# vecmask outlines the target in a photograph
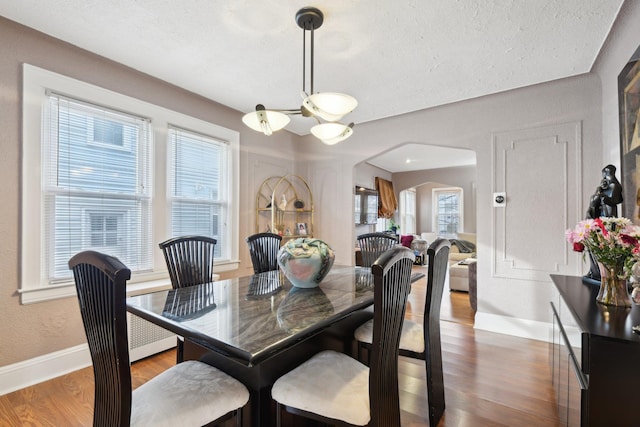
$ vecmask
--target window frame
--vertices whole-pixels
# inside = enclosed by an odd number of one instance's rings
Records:
[[[417,235],[417,229],[416,219],[417,215],[417,193],[415,188],[411,188],[401,191],[399,195],[400,201],[399,211],[400,213],[400,226],[401,234],[410,234]],[[410,197],[413,205],[413,210],[409,213],[407,207],[409,200]]]
[[[449,238],[454,238],[457,236],[448,234],[444,235],[439,233],[438,220],[439,215],[438,206],[438,193],[457,193],[458,199],[458,229],[456,233],[464,231],[464,193],[462,187],[439,187],[432,189],[432,229],[436,232],[438,237]]]
[[[41,263],[45,256],[44,244],[44,213],[42,165],[43,159],[42,144],[44,107],[48,90],[93,104],[134,114],[151,120],[150,174],[152,183],[152,224],[151,239],[154,243],[153,258],[153,271],[133,274],[130,283],[147,283],[156,287],[161,283],[169,284],[165,261],[157,243],[170,238],[170,217],[168,213],[167,164],[168,126],[173,125],[209,136],[227,143],[229,148],[226,164],[229,180],[227,184],[228,203],[227,234],[229,241],[217,243],[227,246],[228,259],[216,260],[216,271],[237,270],[239,262],[239,132],[143,101],[24,63],[23,68],[22,180],[21,197],[21,270],[19,292],[22,304],[75,296],[75,287],[72,279],[60,283],[50,284],[41,276]],[[113,149],[123,149],[114,145]]]

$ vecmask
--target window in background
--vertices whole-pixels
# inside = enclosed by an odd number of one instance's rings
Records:
[[[416,192],[415,188],[400,191],[400,230],[401,234],[416,234]]]
[[[435,188],[432,190],[433,202],[433,228],[439,237],[446,238],[455,238],[458,232],[463,230],[463,192],[462,188],[456,187],[450,188]]]
[[[389,230],[389,225],[390,220],[385,218],[377,218],[377,220],[375,230],[377,232],[383,232]]]

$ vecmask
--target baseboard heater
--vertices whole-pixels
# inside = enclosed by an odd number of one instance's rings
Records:
[[[130,361],[133,362],[161,352],[176,346],[176,335],[173,333],[133,314],[127,312],[127,319],[130,355]]]

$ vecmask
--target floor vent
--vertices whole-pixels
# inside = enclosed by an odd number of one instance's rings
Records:
[[[176,346],[176,335],[165,329],[151,323],[131,313],[127,313],[130,357],[131,362],[150,356]]]

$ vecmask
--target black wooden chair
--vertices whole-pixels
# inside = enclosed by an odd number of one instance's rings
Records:
[[[379,232],[368,233],[357,236],[357,240],[361,251],[362,261],[362,266],[367,267],[371,267],[381,254],[390,249],[398,245],[397,239],[393,236],[387,233]]]
[[[191,426],[214,425],[235,416],[238,427],[242,424],[242,409],[249,400],[249,392],[243,384],[214,367],[198,361],[189,361],[174,366],[132,391],[127,329],[126,296],[126,283],[131,274],[130,270],[116,258],[93,251],[84,251],[72,257],[69,262],[69,267],[73,272],[81,314],[93,364],[95,384],[94,415],[93,426]]]
[[[399,355],[425,360],[427,387],[427,395],[429,407],[429,426],[436,426],[444,412],[445,407],[444,388],[440,334],[440,310],[443,292],[448,266],[448,259],[450,244],[448,239],[437,239],[427,248],[428,266],[426,296],[423,323],[406,320],[403,325],[399,351]],[[369,321],[358,328],[355,332],[355,338],[358,342],[358,353],[360,356],[365,348],[370,355],[371,345],[374,335],[374,322]]]
[[[259,273],[276,270],[278,269],[277,257],[281,242],[282,236],[271,233],[266,232],[254,234],[246,238],[252,263],[253,265],[254,273]]]
[[[217,240],[210,237],[193,235],[176,237],[159,243],[159,247],[163,252],[172,286],[175,289],[206,283],[213,281],[213,271],[215,247]],[[182,337],[177,337],[177,363],[183,362],[183,357],[184,341]]]
[[[179,236],[160,243],[159,246],[163,252],[172,284],[173,289],[175,289],[210,282],[213,280],[213,271],[215,247],[217,240],[213,238],[204,236]]]
[[[400,427],[400,417],[398,379],[398,353],[400,334],[404,318],[407,298],[410,290],[411,271],[415,256],[408,248],[398,247],[384,253],[372,266],[375,284],[374,289],[374,326],[372,354],[370,368],[350,356],[330,350],[322,351],[277,380],[272,387],[272,397],[277,403],[277,425],[280,426],[282,410],[328,424],[339,425],[363,425],[393,427]]]

